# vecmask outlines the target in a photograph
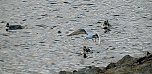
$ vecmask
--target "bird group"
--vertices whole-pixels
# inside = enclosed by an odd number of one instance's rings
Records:
[[[91,39],[96,42],[96,39],[99,39],[99,34],[98,33],[94,33],[90,31],[83,29],[79,29],[73,32],[66,36],[72,36],[82,34],[86,34],[85,40],[86,39]],[[106,33],[112,30],[110,30],[111,25],[109,23],[107,19],[105,22],[104,20],[104,22],[101,26],[102,29],[104,29],[104,33]]]
[[[99,45],[100,43],[100,37],[98,33],[94,33],[84,29],[79,29],[67,35],[68,36],[72,36],[82,34],[86,34],[85,41],[87,39],[91,39],[96,42],[97,38],[99,41]],[[108,21],[107,19],[105,22],[104,20],[104,22],[101,26],[101,27],[104,31],[104,33],[109,33],[107,32],[112,31],[110,30],[111,26]],[[83,57],[86,58],[87,57],[86,53],[91,51],[90,50],[90,49],[85,46],[83,48]]]

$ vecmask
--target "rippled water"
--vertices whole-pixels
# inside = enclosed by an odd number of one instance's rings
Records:
[[[28,74],[54,74],[61,70],[76,70],[84,67],[89,65],[93,65],[102,67],[105,66],[111,62],[115,62],[121,58],[125,55],[130,55],[135,57],[139,57],[144,55],[144,51],[148,51],[152,52],[151,50],[152,46],[152,1],[150,0],[89,0],[0,0],[0,61],[0,73],[5,74],[11,73]],[[90,40],[84,41],[84,36],[82,35],[67,37],[66,35],[80,28],[89,29],[100,34],[101,40],[101,44],[99,45]],[[5,28],[6,22],[8,22],[13,25],[14,24],[18,24],[26,27],[24,29],[7,32],[6,33]],[[104,20],[107,20],[107,18],[112,26],[111,31],[105,34],[100,27]],[[88,58],[84,58],[81,54],[83,45],[89,46],[94,53],[87,54]]]

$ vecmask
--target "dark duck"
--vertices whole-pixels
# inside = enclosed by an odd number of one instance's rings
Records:
[[[83,52],[86,52],[87,53],[91,51],[88,47],[84,46],[83,47]]]
[[[6,31],[11,30],[23,29],[24,27],[20,25],[10,25],[8,22],[6,25],[7,28]]]
[[[102,26],[102,29],[104,29],[104,33],[106,33],[112,30],[110,30],[111,25],[109,23],[107,19],[106,22],[105,20]]]

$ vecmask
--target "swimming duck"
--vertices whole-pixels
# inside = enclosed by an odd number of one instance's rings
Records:
[[[88,47],[84,46],[83,47],[83,52],[86,52],[87,53],[91,51]]]
[[[10,25],[8,22],[6,25],[7,28],[6,31],[11,30],[23,29],[24,27],[20,25]]]
[[[102,29],[104,29],[104,33],[106,33],[112,30],[110,30],[111,25],[109,23],[107,19],[106,22],[105,20],[102,26]]]

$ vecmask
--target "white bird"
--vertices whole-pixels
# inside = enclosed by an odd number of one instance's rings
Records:
[[[91,31],[90,31],[83,29],[79,29],[73,32],[66,36],[72,36],[82,34],[86,34],[85,41],[87,39],[91,39],[96,42],[96,39],[99,39],[99,43],[100,45],[100,41],[99,34],[95,33],[94,33]]]

